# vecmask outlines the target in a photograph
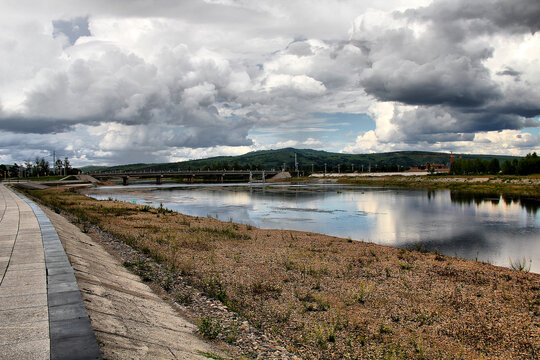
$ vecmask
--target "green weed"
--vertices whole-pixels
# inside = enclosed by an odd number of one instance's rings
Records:
[[[222,330],[222,325],[220,320],[207,316],[200,319],[198,329],[200,334],[206,338],[210,339],[214,339],[218,337]]]

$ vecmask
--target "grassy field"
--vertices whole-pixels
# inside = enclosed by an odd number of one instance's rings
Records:
[[[205,218],[187,216],[167,210],[108,200],[99,201],[69,190],[53,189],[29,192],[56,211],[64,210],[76,216],[82,228],[88,223],[94,224],[139,251],[142,258],[130,265],[144,278],[151,279],[145,258],[151,258],[168,270],[162,281],[163,288],[171,292],[179,291],[170,285],[172,279],[181,279],[217,299],[292,352],[304,359],[537,359],[540,355],[540,275],[492,266],[487,264],[418,251],[399,249],[305,232],[259,229],[249,226]],[[204,318],[208,335],[233,344],[236,340],[227,336],[236,330],[225,327],[212,331],[212,319]],[[174,296],[181,301],[189,301],[191,294],[178,292]]]
[[[42,182],[49,181],[57,181],[61,179],[67,177],[64,175],[60,176],[51,176],[31,177],[20,177],[22,178],[16,177],[5,179],[2,180],[6,181],[15,181],[13,182],[20,181],[38,181]],[[72,178],[75,179],[75,177]]]
[[[434,176],[392,176],[372,177],[342,178],[337,181],[346,184],[393,187],[419,188],[438,189],[448,189],[457,191],[468,192],[491,193],[498,194],[540,197],[540,175],[522,176],[491,176],[487,175],[469,176],[438,175]]]

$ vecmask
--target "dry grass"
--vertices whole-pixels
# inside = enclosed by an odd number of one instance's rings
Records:
[[[520,196],[533,197],[540,197],[540,175],[519,176],[497,175],[499,176],[477,175],[463,175],[459,176],[449,175],[439,175],[437,176],[385,176],[375,177],[345,178],[337,180],[340,183],[376,186],[395,187],[439,189],[448,189],[463,192],[496,194]]]
[[[237,224],[221,222],[215,219],[191,217],[161,209],[150,209],[137,205],[112,201],[98,201],[70,191],[48,190],[31,192],[53,208],[66,210],[81,219],[95,224],[168,267],[175,276],[180,276],[242,315],[291,351],[306,359],[481,359],[532,359],[540,357],[540,275],[533,274],[440,255],[387,247],[316,234],[292,231],[264,230]]]

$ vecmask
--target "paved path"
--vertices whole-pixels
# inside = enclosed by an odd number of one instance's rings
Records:
[[[16,194],[0,183],[0,359],[99,359],[101,355],[77,286],[73,271],[55,230],[48,218],[34,203]]]

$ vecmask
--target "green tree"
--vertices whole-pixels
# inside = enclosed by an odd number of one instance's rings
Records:
[[[501,170],[503,174],[508,175],[516,174],[515,173],[516,170],[513,163],[509,160],[505,160],[501,166]]]
[[[17,177],[19,176],[20,166],[16,163],[14,163],[9,169],[10,176],[13,177]]]
[[[64,167],[64,175],[69,175],[71,167],[70,161],[69,161],[68,157],[65,157],[63,165]]]
[[[535,151],[534,153],[530,153],[526,155],[526,157],[520,160],[516,167],[516,173],[520,175],[524,175],[535,174],[540,173],[540,156],[539,158]]]
[[[57,159],[59,160],[56,160],[55,167],[57,175],[58,174],[62,174],[63,165],[63,161],[61,159]]]
[[[500,164],[498,159],[497,158],[493,158],[489,163],[488,168],[488,172],[491,174],[498,174],[500,171]]]

